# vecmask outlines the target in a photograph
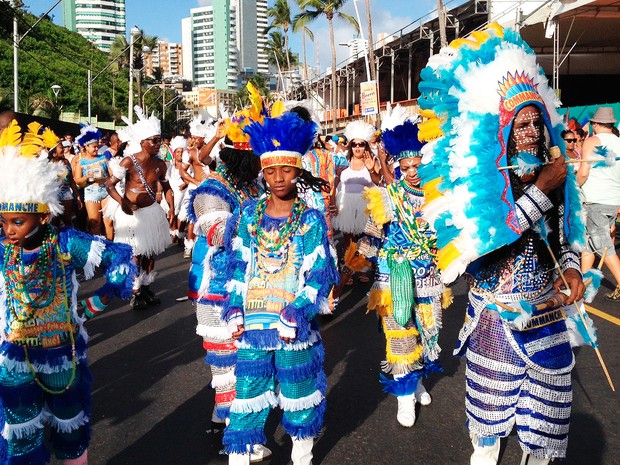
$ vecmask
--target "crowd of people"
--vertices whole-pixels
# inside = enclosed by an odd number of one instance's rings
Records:
[[[129,299],[132,310],[143,311],[162,302],[151,286],[156,277],[155,260],[172,242],[181,245],[179,255],[191,260],[188,287],[215,395],[211,421],[224,427],[223,444],[231,465],[261,461],[271,454],[263,428],[272,407],[283,409],[282,426],[292,439],[292,464],[311,465],[313,444],[323,425],[327,383],[323,367],[325,354],[316,315],[337,313],[342,290],[354,282],[370,283],[368,310],[379,316],[386,347],[380,380],[386,392],[396,397],[396,421],[405,428],[416,424],[416,402],[426,407],[433,399],[421,380],[438,371],[443,309],[453,303],[449,284],[464,274],[470,282],[469,303],[455,353],[466,357],[466,416],[473,447],[471,465],[497,464],[501,442],[516,425],[525,465],[543,465],[566,455],[572,393],[574,326],[569,307],[583,299],[586,288],[583,277],[593,266],[596,254],[603,258],[618,286],[606,297],[620,301],[620,260],[615,252],[613,230],[620,205],[620,141],[612,108],[602,106],[589,121],[591,136],[581,127],[566,128],[556,110],[556,100],[530,50],[517,33],[492,26],[431,59],[422,76],[419,116],[399,106],[389,107],[379,129],[364,121],[351,122],[342,135],[321,136],[311,110],[300,102],[268,104],[250,84],[251,106],[217,122],[198,114],[185,133],[169,138],[161,133],[160,121],[136,108],[137,121],[117,132],[103,134],[90,124],[62,140],[36,124],[26,131],[2,117],[0,190],[2,325],[0,352],[1,464],[46,464],[45,425],[51,429],[50,443],[56,456],[71,465],[86,465],[90,429],[91,377],[87,367],[84,321],[104,311],[114,296]],[[77,267],[90,279],[96,266],[104,266],[106,283],[94,296],[77,301]]]

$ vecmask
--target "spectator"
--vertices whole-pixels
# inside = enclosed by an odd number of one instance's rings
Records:
[[[583,192],[584,206],[587,218],[586,223],[586,247],[582,255],[581,262],[582,272],[592,269],[595,259],[595,254],[601,256],[606,248],[605,264],[611,272],[616,284],[615,289],[605,296],[612,301],[620,301],[620,260],[615,251],[614,243],[611,238],[611,231],[615,224],[618,210],[620,206],[620,164],[616,163],[612,166],[592,166],[588,163],[582,163],[576,176]],[[620,156],[620,138],[612,133],[616,120],[612,107],[599,107],[590,122],[595,135],[585,140],[583,147],[583,159],[597,158],[602,150],[608,150]]]

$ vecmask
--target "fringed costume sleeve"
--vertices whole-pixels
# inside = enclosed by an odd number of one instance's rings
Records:
[[[70,228],[61,230],[60,239],[62,249],[68,251],[73,265],[77,268],[83,268],[86,279],[92,278],[96,267],[103,266],[106,283],[95,293],[99,296],[110,294],[128,300],[132,294],[132,285],[137,273],[137,268],[133,260],[133,251],[129,245],[107,241],[101,237],[89,235]]]
[[[206,238],[209,246],[221,246],[225,243],[223,239],[227,221],[232,216],[233,206],[239,205],[230,192],[219,183],[214,180],[210,179],[191,192],[189,214],[189,218],[194,224],[195,230]]]
[[[302,220],[303,248],[303,263],[299,273],[299,283],[295,299],[288,305],[281,310],[281,321],[286,323],[290,327],[295,327],[297,331],[297,339],[304,342],[310,335],[310,323],[323,307],[328,305],[328,296],[332,288],[338,282],[338,273],[335,260],[331,252],[327,234],[327,227],[324,219],[317,210],[307,210]]]
[[[236,330],[238,325],[243,325],[244,320],[243,315],[244,302],[247,291],[247,278],[246,274],[249,268],[250,254],[250,242],[251,238],[248,228],[248,223],[246,215],[250,215],[254,208],[256,202],[249,200],[250,206],[244,204],[239,215],[235,215],[228,221],[224,237],[224,242],[226,245],[229,258],[229,262],[227,272],[228,279],[227,290],[229,293],[229,298],[224,307],[222,318],[231,330]]]

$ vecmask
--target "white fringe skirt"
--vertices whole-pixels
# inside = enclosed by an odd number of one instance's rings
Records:
[[[362,193],[356,194],[346,193],[341,190],[338,190],[336,198],[338,209],[338,215],[331,218],[331,224],[334,230],[338,230],[344,233],[358,235],[363,232],[367,222],[368,216],[365,212],[368,203],[363,199]]]
[[[115,242],[125,243],[131,245],[136,256],[145,256],[149,257],[162,253],[171,242],[169,227],[166,216],[162,208],[158,203],[154,203],[147,207],[140,208],[132,213],[134,215],[127,215],[115,201],[117,206],[114,217]]]

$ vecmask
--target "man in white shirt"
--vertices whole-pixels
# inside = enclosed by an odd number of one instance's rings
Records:
[[[613,292],[606,294],[607,298],[614,301],[620,301],[620,259],[616,253],[614,244],[611,237],[611,230],[615,223],[620,203],[620,164],[616,162],[611,166],[594,166],[590,163],[582,163],[577,174],[577,179],[582,189],[584,201],[584,209],[587,215],[586,228],[586,246],[581,258],[582,272],[592,269],[595,259],[595,254],[601,256],[606,248],[605,262],[616,282],[616,286]],[[616,120],[612,107],[599,107],[590,121],[595,135],[585,140],[583,144],[583,159],[596,159],[609,152],[615,153],[615,157],[620,156],[620,138],[614,134],[613,130]]]

